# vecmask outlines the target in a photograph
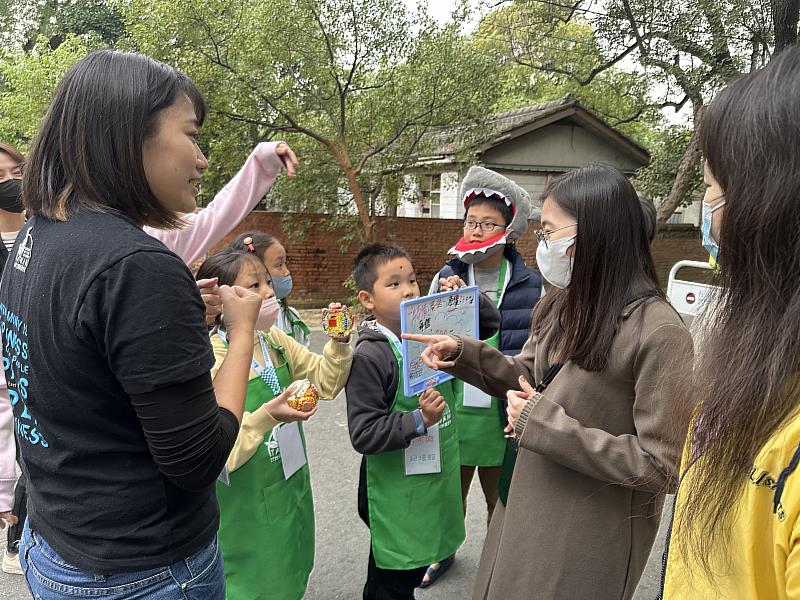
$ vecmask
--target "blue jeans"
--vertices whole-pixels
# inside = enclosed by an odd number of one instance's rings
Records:
[[[102,575],[91,574],[71,566],[58,555],[41,536],[32,531],[26,522],[20,544],[19,556],[29,589],[36,600],[51,600],[75,597],[100,597],[112,600],[122,599],[175,600],[225,600],[225,583],[222,558],[216,537],[209,544],[194,555],[171,565],[145,571]]]

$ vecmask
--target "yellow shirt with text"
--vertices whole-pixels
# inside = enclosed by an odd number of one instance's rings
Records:
[[[680,599],[754,599],[773,600],[800,599],[800,465],[786,477],[777,508],[774,504],[779,476],[790,464],[796,453],[800,456],[800,414],[796,414],[775,434],[771,437],[757,455],[741,494],[733,508],[732,529],[727,560],[718,549],[716,555],[709,557],[716,577],[710,578],[695,560],[692,570],[686,568],[677,540],[680,535],[678,515],[682,505],[682,496],[679,488],[668,555],[663,598],[667,600]],[[686,482],[692,479],[692,467],[683,476],[680,489],[686,489]],[[682,473],[687,463],[689,444],[684,454]]]

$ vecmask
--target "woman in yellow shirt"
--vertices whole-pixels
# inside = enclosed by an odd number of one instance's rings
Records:
[[[721,92],[706,110],[701,138],[705,164],[706,192],[703,207],[703,244],[718,264],[717,279],[722,289],[701,318],[693,384],[685,391],[686,410],[694,412],[693,425],[686,441],[679,488],[664,563],[661,597],[668,599],[749,598],[777,600],[800,597],[800,411],[800,223],[800,48],[793,48],[775,56],[766,67],[735,80]]]

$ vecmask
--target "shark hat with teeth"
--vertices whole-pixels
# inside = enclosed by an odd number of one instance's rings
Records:
[[[478,262],[503,250],[505,245],[511,245],[527,231],[531,207],[530,196],[524,189],[506,177],[488,169],[478,166],[473,166],[468,171],[461,184],[459,193],[466,211],[472,201],[477,197],[493,198],[504,201],[512,210],[514,217],[502,233],[489,239],[474,243],[465,241],[464,236],[449,250],[449,254],[455,255],[462,261],[469,264]]]

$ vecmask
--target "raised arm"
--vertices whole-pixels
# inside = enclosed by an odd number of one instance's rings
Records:
[[[321,355],[312,352],[277,327],[273,327],[270,331],[270,339],[281,346],[286,353],[291,368],[293,379],[309,379],[316,387],[320,395],[320,399],[331,400],[335,398],[343,388],[348,378],[352,361],[352,350],[349,344],[331,340],[326,344]]]
[[[99,347],[137,415],[154,462],[165,477],[178,487],[189,490],[202,489],[213,483],[223,466],[237,434],[245,400],[246,381],[252,350],[252,332],[260,304],[258,295],[241,288],[221,290],[228,316],[235,328],[238,349],[228,355],[229,381],[220,387],[212,384],[210,372],[213,360],[205,323],[203,304],[189,270],[176,257],[164,252],[140,252],[127,257],[94,279],[85,295],[74,325],[78,337]],[[127,329],[121,324],[136,324]]]
[[[240,223],[255,207],[270,189],[281,169],[286,165],[289,176],[293,176],[297,160],[291,149],[283,142],[265,142],[258,144],[234,178],[225,185],[208,206],[198,212],[185,215],[186,224],[182,229],[168,231],[144,227],[147,233],[156,238],[188,264],[205,254],[209,249],[218,243]]]

